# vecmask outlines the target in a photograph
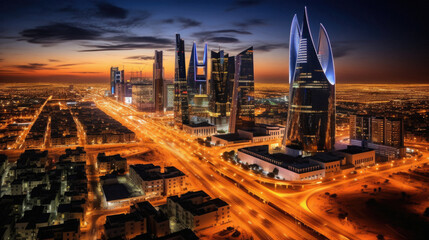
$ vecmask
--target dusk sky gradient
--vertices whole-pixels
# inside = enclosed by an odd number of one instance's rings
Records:
[[[394,3],[397,1],[270,1],[248,0],[226,1],[169,1],[165,0],[153,1],[43,1],[19,0],[9,1],[1,0],[0,13],[0,83],[19,82],[54,82],[93,83],[109,82],[109,70],[111,66],[125,67],[126,79],[130,71],[143,71],[144,76],[151,77],[154,50],[163,50],[166,79],[174,79],[174,42],[176,33],[180,33],[185,42],[185,53],[188,64],[192,43],[196,41],[198,50],[202,50],[206,41],[209,50],[223,49],[232,56],[251,46],[255,47],[255,81],[261,83],[288,83],[288,48],[290,24],[296,12],[301,25],[305,5],[308,9],[309,19],[314,41],[318,40],[319,23],[323,23],[331,39],[338,83],[428,83],[429,72],[427,67],[428,45],[425,36],[427,29],[426,15],[429,8],[421,1]]]

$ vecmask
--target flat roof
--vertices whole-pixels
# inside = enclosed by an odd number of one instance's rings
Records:
[[[332,152],[327,152],[325,153],[317,153],[316,155],[309,157],[310,159],[326,163],[331,162],[339,161],[343,159],[344,158],[342,155],[336,154]]]
[[[237,133],[231,133],[229,134],[224,134],[214,135],[211,137],[216,137],[224,140],[229,142],[232,141],[248,140],[249,139],[244,139],[240,137]]]
[[[198,127],[215,127],[215,125],[213,125],[207,122],[200,122],[202,123],[197,123],[183,124],[185,125],[193,128]]]
[[[118,183],[114,183],[116,184],[102,185],[103,191],[107,201],[111,201],[123,199],[130,198],[131,196],[125,185]]]
[[[347,146],[347,149],[339,150],[337,151],[340,152],[348,154],[357,154],[372,151],[374,151],[374,149],[363,147],[351,145]]]

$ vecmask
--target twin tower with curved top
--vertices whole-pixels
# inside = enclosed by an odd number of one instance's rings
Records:
[[[298,151],[300,155],[310,155],[319,152],[331,151],[334,147],[335,139],[335,71],[332,50],[328,35],[324,26],[320,24],[318,44],[315,46],[310,29],[306,7],[302,27],[300,28],[296,14],[293,18],[290,33],[289,49],[290,53],[289,74],[289,104],[286,129],[283,144],[286,148],[286,152],[295,155]]]

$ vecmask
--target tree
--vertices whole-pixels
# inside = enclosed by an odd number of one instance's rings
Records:
[[[330,197],[332,198],[336,198],[337,196],[337,194],[333,193],[335,194],[331,194]]]
[[[279,171],[279,169],[278,168],[274,168],[273,170],[273,174],[276,175],[278,175]]]
[[[378,187],[378,191],[381,192],[381,187]]]
[[[268,177],[273,178],[275,177],[275,174],[272,172],[271,172],[267,174]]]
[[[329,192],[325,192],[325,195],[328,196],[331,194]]]
[[[426,217],[429,217],[429,208],[428,206],[425,210],[423,215]]]

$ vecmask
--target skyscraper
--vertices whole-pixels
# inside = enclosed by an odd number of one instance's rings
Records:
[[[111,67],[110,72],[110,91],[113,96],[114,96],[118,94],[116,90],[116,84],[121,82],[121,72],[120,72],[118,67]]]
[[[331,46],[327,33],[323,25],[320,23],[319,36],[319,41],[316,50],[312,37],[308,21],[307,10],[305,7],[302,29],[299,27],[296,15],[294,16],[291,27],[289,46],[290,55],[289,78],[290,87],[289,94],[289,105],[286,132],[284,137],[283,144],[287,150],[294,149],[302,150],[304,155],[308,155],[317,152],[329,151],[333,149],[335,141],[335,75],[333,58]]]
[[[190,107],[190,121],[193,123],[207,122],[209,116],[208,111],[207,79],[207,44],[205,44],[203,56],[203,60],[199,62],[196,46],[194,42],[191,54],[188,70],[187,80],[188,88],[188,96]]]
[[[153,68],[153,80],[154,96],[155,108],[155,112],[163,112],[164,105],[163,102],[163,89],[164,91],[163,83],[164,79],[163,74],[163,53],[164,52],[155,50],[155,54]]]
[[[185,59],[185,53],[184,40],[180,39],[180,34],[176,34],[175,64],[174,94],[174,115],[175,123],[178,127],[182,127],[183,124],[189,124],[189,114],[188,95],[186,74]]]
[[[227,53],[226,55],[223,50],[218,51],[220,52],[211,51],[211,59],[212,65],[211,69],[210,92],[209,109],[210,119],[210,123],[216,125],[218,130],[221,130],[228,133],[229,125],[229,120],[231,108],[232,93],[233,83],[233,75],[228,71],[235,68],[229,66],[234,64],[234,58],[229,58]],[[232,76],[232,80],[230,79]]]
[[[235,61],[235,78],[234,80],[232,106],[231,114],[229,131],[232,133],[236,133],[237,129],[248,129],[253,127],[255,123],[255,115],[254,92],[254,79],[253,56],[253,47],[250,47],[236,56]]]

